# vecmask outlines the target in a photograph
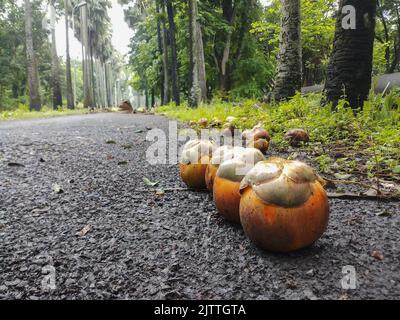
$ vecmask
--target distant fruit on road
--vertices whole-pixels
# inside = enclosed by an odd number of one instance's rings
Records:
[[[245,175],[253,168],[257,162],[265,160],[265,158],[259,150],[252,148],[248,148],[240,152],[239,155],[232,159],[224,162],[219,166],[214,180],[213,189],[213,196],[218,212],[228,220],[234,222],[240,223],[240,218],[239,211],[241,195],[240,194],[240,184]]]
[[[119,106],[119,110],[122,112],[129,113],[134,113],[134,110],[129,100],[126,100],[122,102],[121,103]]]
[[[180,175],[184,183],[191,189],[202,190],[206,189],[205,173],[212,157],[212,153],[217,147],[215,143],[208,140],[191,140],[184,146],[180,160]]]
[[[297,250],[311,245],[322,236],[328,226],[329,212],[329,207],[327,195],[323,187],[323,181],[312,168],[302,162],[285,160],[277,158],[273,158],[257,163],[253,169],[248,173],[241,183],[240,190],[242,196],[240,206],[240,219],[244,230],[248,237],[257,245],[266,250],[278,252],[288,252]]]

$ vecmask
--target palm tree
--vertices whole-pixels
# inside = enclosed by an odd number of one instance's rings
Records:
[[[300,0],[281,0],[282,6],[281,35],[280,33],[280,51],[278,59],[278,71],[275,83],[273,94],[277,101],[288,99],[294,95],[296,91],[301,89],[302,65],[301,34]]]
[[[163,57],[164,55],[161,26],[160,11],[160,9],[159,0],[155,0],[155,4],[157,16],[157,33],[158,49],[160,57]],[[166,67],[164,59],[162,59],[162,67],[160,67],[160,92],[161,102],[163,105],[163,102],[165,94],[165,90],[166,90],[164,82],[165,82],[164,75],[164,71]]]
[[[352,108],[362,108],[363,102],[367,99],[371,85],[372,64],[373,54],[373,48],[375,33],[375,22],[377,6],[377,0],[341,0],[339,6],[339,11],[336,26],[333,51],[328,68],[325,88],[327,101],[332,103],[335,108],[340,98],[344,96],[347,100]],[[344,16],[342,13],[343,7],[349,5],[355,7],[355,13],[356,29],[347,29],[343,27],[343,23]]]
[[[40,88],[38,72],[37,63],[34,48],[32,32],[32,8],[31,4],[29,0],[24,0],[25,8],[25,22],[26,44],[27,66],[28,81],[30,101],[30,110],[34,110],[38,111],[41,109],[41,105]]]
[[[70,55],[70,51],[69,30],[69,0],[64,0],[65,19],[66,35],[66,64],[67,96],[67,106],[70,110],[75,108],[74,94],[72,84],[71,60]]]
[[[181,105],[180,104],[180,95],[178,69],[177,53],[176,42],[175,27],[174,16],[174,12],[172,2],[172,0],[167,0],[167,8],[169,23],[170,44],[171,48],[171,59],[172,93],[173,98],[177,106]]]
[[[52,56],[51,54],[52,60],[52,78],[53,100],[53,109],[56,110],[62,106],[62,94],[60,82],[60,65],[59,58],[57,52],[56,36],[55,31],[56,15],[55,4],[55,0],[51,0],[49,4],[50,6],[50,15],[51,27],[52,41],[51,46]]]
[[[205,63],[203,42],[201,26],[198,20],[198,11],[197,0],[189,0],[189,12],[190,28],[189,26],[191,53],[191,88],[190,97],[189,101],[192,106],[196,107],[201,103],[207,100],[207,93],[206,76]]]
[[[164,90],[163,105],[167,105],[170,101],[169,74],[169,67],[168,46],[168,37],[165,18],[166,17],[165,13],[165,0],[161,0],[162,12],[162,14],[163,12],[161,25],[162,29],[162,36],[163,58],[163,69],[164,73],[163,77],[164,81]]]

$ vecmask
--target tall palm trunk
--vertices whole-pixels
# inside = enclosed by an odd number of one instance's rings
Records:
[[[163,48],[162,41],[161,28],[160,13],[159,0],[155,0],[157,17],[157,35],[159,54],[161,56],[163,56]],[[160,90],[161,104],[162,104],[164,97],[165,93],[164,82],[164,63],[160,69]]]
[[[237,8],[233,0],[222,0],[222,8],[223,16],[230,29],[222,34],[225,43],[222,51],[215,54],[217,66],[217,70],[219,74],[219,90],[224,93],[227,89],[227,84],[229,76],[228,73],[228,63],[230,58],[232,42],[232,31],[233,25],[235,21]]]
[[[164,90],[163,105],[167,105],[170,101],[169,74],[169,67],[168,46],[168,35],[167,31],[165,18],[166,14],[165,9],[165,0],[161,0],[162,2],[162,11],[163,15],[162,24],[162,36],[163,56],[163,60],[164,82]]]
[[[25,8],[25,22],[26,44],[27,66],[28,81],[30,101],[30,110],[34,110],[39,111],[41,107],[40,86],[38,72],[37,63],[34,49],[32,31],[32,9],[31,4],[29,0],[24,0]]]
[[[281,0],[282,8],[282,15],[280,41],[280,51],[278,59],[278,70],[273,93],[276,100],[279,101],[287,99],[295,95],[295,92],[301,89],[302,66],[301,33],[300,0]]]
[[[364,101],[367,99],[371,85],[372,66],[375,23],[377,3],[377,0],[341,0],[340,2],[335,34],[333,51],[328,68],[325,88],[327,101],[332,103],[335,108],[340,98],[345,96],[351,107],[356,108],[362,107]],[[345,16],[342,12],[343,7],[349,5],[355,8],[356,18],[356,29],[347,29],[343,28],[342,22]]]
[[[94,108],[93,98],[92,75],[91,69],[90,46],[89,40],[88,17],[88,11],[87,6],[83,6],[80,10],[81,10],[81,37],[83,52],[83,63],[84,85],[84,106],[87,108]]]
[[[62,94],[60,82],[60,65],[59,58],[57,53],[56,36],[55,32],[56,14],[54,4],[55,0],[50,1],[50,13],[51,27],[52,41],[51,45],[52,51],[51,49],[52,55],[52,79],[53,101],[53,109],[56,110],[62,106]]]
[[[171,50],[171,65],[172,95],[175,102],[178,107],[180,104],[180,94],[178,68],[177,53],[176,42],[175,27],[174,16],[174,12],[172,2],[172,0],[167,0],[167,8],[169,23],[170,42]]]
[[[192,65],[192,86],[189,99],[190,105],[196,107],[201,103],[207,100],[207,93],[206,76],[205,63],[203,42],[202,37],[202,33],[200,24],[198,20],[198,11],[197,0],[189,0],[189,11],[191,43]]]
[[[69,2],[68,0],[64,0],[65,19],[66,33],[66,72],[67,100],[67,106],[70,110],[75,108],[75,104],[74,93],[76,96],[76,91],[75,93],[73,92],[72,81],[71,63],[70,52],[69,28],[69,8],[68,4]]]

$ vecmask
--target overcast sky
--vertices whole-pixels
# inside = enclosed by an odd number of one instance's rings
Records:
[[[129,28],[124,19],[124,14],[122,6],[118,4],[117,0],[112,0],[112,9],[108,12],[112,22],[113,35],[112,40],[113,45],[120,53],[124,55],[129,52],[129,43],[130,39],[133,35],[133,31]],[[65,31],[65,19],[60,19],[57,24],[56,31],[58,54],[64,58],[66,54]],[[72,30],[70,30],[70,53],[72,58],[77,59],[75,58],[81,59],[81,45],[79,41],[73,36]],[[261,0],[262,4],[267,4],[271,0]]]

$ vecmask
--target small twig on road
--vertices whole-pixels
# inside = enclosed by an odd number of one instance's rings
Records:
[[[360,200],[381,201],[389,201],[400,202],[400,196],[396,195],[372,195],[352,193],[328,193],[328,198],[348,200]]]
[[[141,189],[132,191],[132,193],[146,193],[157,192],[162,190],[164,192],[169,192],[186,191],[194,191],[186,188],[169,188],[163,189],[165,188],[161,188],[159,189]]]
[[[324,177],[323,179],[327,181],[329,183],[337,184],[341,184],[358,185],[368,189],[372,189],[378,191],[378,192],[380,191],[379,188],[372,186],[374,185],[369,185],[365,183],[349,180],[334,180],[328,179]]]

